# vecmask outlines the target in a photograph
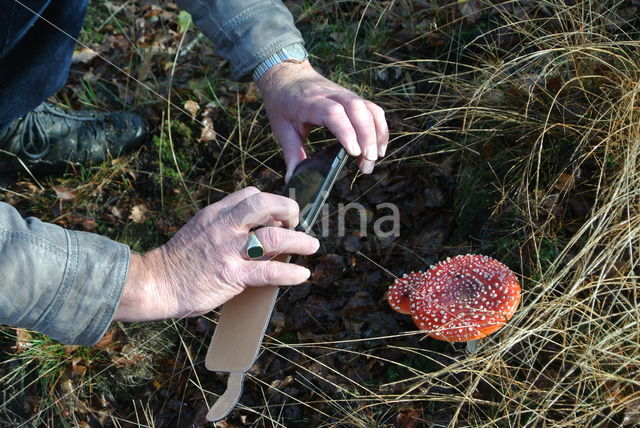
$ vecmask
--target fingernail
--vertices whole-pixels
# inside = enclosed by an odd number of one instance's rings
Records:
[[[311,271],[309,269],[305,268],[304,268],[306,271],[306,279],[309,279],[311,275]]]
[[[288,168],[286,173],[285,176],[285,183],[288,183],[293,173],[294,169],[295,168]]]
[[[384,145],[380,147],[379,153],[379,157],[381,157],[385,156],[387,148],[387,145]]]
[[[375,146],[369,146],[365,149],[364,156],[365,158],[371,161],[375,161],[376,160],[378,156],[377,149]]]
[[[315,239],[315,243],[316,245],[314,251],[313,251],[314,253],[318,251],[320,247],[320,243],[318,239]]]
[[[347,150],[351,156],[360,156],[361,152],[360,146],[359,146],[357,142],[353,141],[349,141],[347,144]]]
[[[362,173],[365,174],[371,174],[374,168],[375,163],[372,161],[365,160],[362,164],[361,169]]]

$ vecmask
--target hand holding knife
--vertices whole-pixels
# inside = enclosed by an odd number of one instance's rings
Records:
[[[348,157],[344,149],[336,145],[305,160],[297,167],[282,194],[295,200],[301,209],[300,216],[300,221],[296,229],[308,233],[315,223],[341,170],[346,162]],[[264,250],[254,231],[259,228],[251,229],[246,252],[249,258],[256,259],[264,256]]]
[[[207,416],[208,421],[216,421],[224,418],[235,406],[241,396],[244,376],[256,360],[278,293],[278,286],[249,287],[224,305],[206,357],[205,365],[208,370],[228,372],[229,376],[226,390],[213,405]],[[293,198],[301,208],[300,221],[297,229],[308,233],[315,223],[339,174],[346,162],[348,157],[344,149],[338,145],[302,161],[297,167],[283,192],[284,195]],[[259,258],[265,253],[255,233],[251,232],[247,247],[247,255],[251,258]],[[287,255],[279,255],[274,260],[286,262],[291,258]]]

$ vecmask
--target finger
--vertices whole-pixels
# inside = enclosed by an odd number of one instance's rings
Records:
[[[229,218],[229,223],[241,229],[247,229],[267,223],[269,221],[281,221],[285,227],[294,227],[298,224],[299,218],[299,208],[297,203],[292,199],[283,196],[263,192],[249,196],[241,201],[226,214]]]
[[[254,261],[245,263],[250,263],[246,269],[247,277],[244,283],[249,286],[265,286],[269,285],[276,286],[283,286],[300,284],[309,278],[311,273],[307,268],[293,264],[274,261]]]
[[[315,238],[302,232],[282,228],[270,227],[266,227],[255,230],[255,234],[261,243],[265,251],[265,255],[270,256],[281,254],[289,254],[310,255],[315,253],[319,248],[319,241]]]
[[[366,100],[366,104],[374,119],[377,139],[378,156],[383,157],[386,153],[388,143],[389,139],[389,132],[384,110],[381,107],[374,103]]]
[[[363,157],[359,157],[356,162],[360,170],[363,174],[370,174],[372,173],[374,168],[375,162],[373,161],[368,160]]]
[[[312,103],[302,116],[304,122],[312,123],[315,125],[327,127],[344,147],[348,154],[352,156],[359,156],[361,152],[356,132],[343,106],[338,102],[325,98],[321,98]]]
[[[250,186],[232,193],[226,196],[218,202],[221,208],[227,208],[232,207],[236,205],[241,201],[245,199],[250,196],[260,193],[260,190],[252,186]]]
[[[364,100],[354,94],[346,93],[346,95],[342,95],[334,99],[342,104],[349,119],[356,132],[362,155],[367,159],[373,161],[377,160],[378,156],[377,138],[374,118],[372,113],[366,105]]]
[[[285,177],[285,182],[288,182],[294,170],[299,163],[307,157],[304,147],[304,138],[291,122],[285,122],[277,125],[273,125],[274,136],[280,144],[282,148],[287,170]]]

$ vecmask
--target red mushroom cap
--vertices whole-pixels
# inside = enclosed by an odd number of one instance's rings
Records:
[[[487,256],[473,255],[465,255],[446,260],[434,266],[427,272],[413,272],[396,280],[389,290],[388,301],[392,308],[400,313],[411,314],[416,325],[434,338],[447,341],[457,341],[462,342],[481,338],[498,330],[511,318],[520,302],[521,289],[515,274],[505,265]]]
[[[398,278],[390,288],[388,292],[388,301],[391,308],[400,313],[405,314],[411,314],[410,309],[410,297],[414,290],[424,285],[424,272],[413,272],[409,274],[405,274],[402,278]]]
[[[460,342],[479,339],[500,329],[512,316],[520,302],[521,289],[516,276],[507,266],[487,256],[475,255],[463,255],[438,263],[425,273],[421,273],[420,286],[415,286],[410,296],[410,311],[416,325],[434,338],[447,341]]]

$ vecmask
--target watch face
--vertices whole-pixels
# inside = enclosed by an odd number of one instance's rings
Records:
[[[290,45],[282,49],[286,55],[294,59],[301,60],[301,61],[306,59],[308,55],[305,49],[301,43],[295,43],[297,44]]]

